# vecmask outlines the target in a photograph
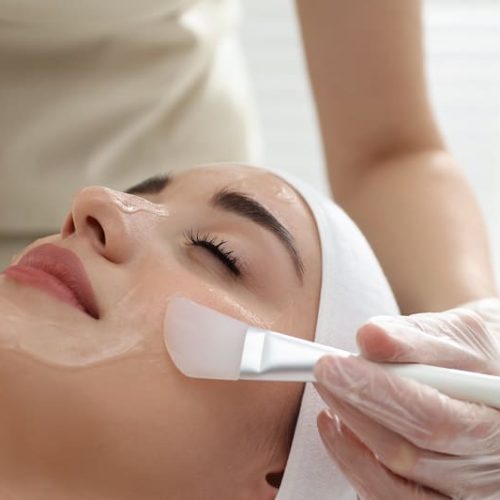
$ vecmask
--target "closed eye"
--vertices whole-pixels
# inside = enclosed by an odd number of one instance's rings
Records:
[[[213,255],[223,263],[231,274],[239,278],[242,274],[238,259],[232,250],[228,248],[228,242],[207,233],[200,233],[197,231],[190,230],[185,233],[185,235],[188,245],[200,247],[205,249]]]

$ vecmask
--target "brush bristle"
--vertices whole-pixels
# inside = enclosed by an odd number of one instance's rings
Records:
[[[231,380],[239,379],[240,367],[245,337],[248,326],[242,322],[182,297],[176,297],[171,299],[167,308],[164,324],[164,339],[166,347],[173,361],[179,370],[189,377]]]

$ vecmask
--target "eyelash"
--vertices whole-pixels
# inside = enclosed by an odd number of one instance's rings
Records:
[[[230,273],[237,277],[242,275],[239,262],[233,251],[226,248],[228,242],[211,235],[208,233],[200,233],[191,229],[185,232],[185,237],[189,246],[197,246],[207,250],[224,264]]]

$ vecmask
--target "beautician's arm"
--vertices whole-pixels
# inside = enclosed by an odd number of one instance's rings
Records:
[[[421,2],[416,0],[296,0],[311,80],[318,110],[331,185],[336,200],[359,225],[372,245],[392,285],[403,313],[440,310],[482,297],[496,294],[484,222],[471,188],[453,157],[446,149],[433,116],[427,93],[423,64]]]

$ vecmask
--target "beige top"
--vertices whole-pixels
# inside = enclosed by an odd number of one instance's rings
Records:
[[[238,45],[233,31],[239,12],[233,0],[42,0],[0,0],[0,236],[57,230],[69,207],[74,192],[84,185],[100,184],[122,189],[155,173],[178,170],[195,163],[218,161],[257,161],[258,137]]]

